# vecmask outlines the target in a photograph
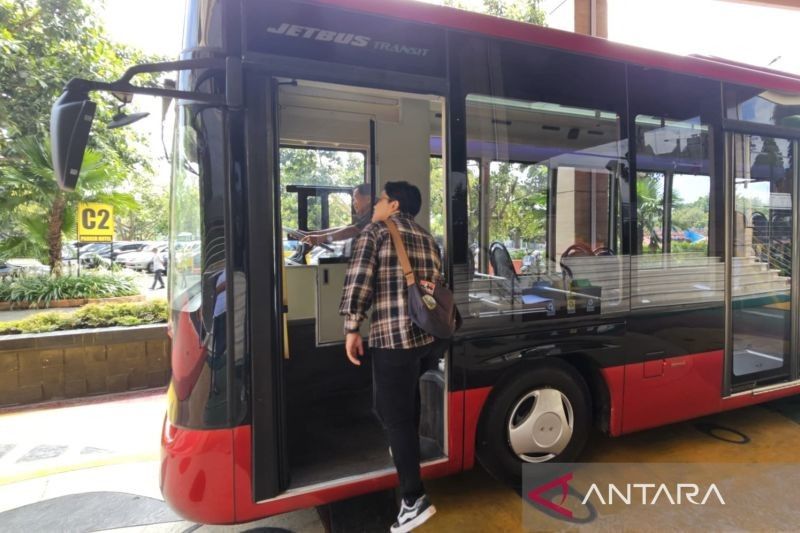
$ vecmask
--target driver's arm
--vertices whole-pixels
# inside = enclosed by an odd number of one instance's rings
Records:
[[[362,229],[355,225],[334,228],[310,234],[303,240],[313,245],[317,245],[323,243],[343,240],[358,236]]]

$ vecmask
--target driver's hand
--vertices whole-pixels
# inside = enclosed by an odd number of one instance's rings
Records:
[[[345,344],[346,354],[351,363],[357,366],[361,366],[361,362],[358,358],[364,355],[363,341],[360,333],[356,332],[357,333],[349,333],[346,335]]]
[[[314,246],[318,245],[323,240],[320,236],[310,235],[305,237],[300,241],[303,243],[308,244]]]

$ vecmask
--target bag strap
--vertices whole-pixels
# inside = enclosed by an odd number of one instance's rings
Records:
[[[413,286],[416,282],[415,276],[412,268],[400,234],[393,220],[387,219],[385,223],[389,231],[403,271],[407,286]]]

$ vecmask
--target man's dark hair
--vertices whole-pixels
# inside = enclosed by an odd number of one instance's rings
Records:
[[[359,195],[369,197],[371,196],[371,191],[372,189],[371,184],[367,183],[363,183],[355,187],[356,192],[357,191]]]
[[[404,181],[397,181],[393,182],[387,182],[384,186],[384,191],[391,200],[399,202],[399,211],[408,215],[415,216],[420,212],[422,201],[420,190],[416,186]]]

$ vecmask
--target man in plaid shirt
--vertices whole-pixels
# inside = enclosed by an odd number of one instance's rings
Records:
[[[420,476],[419,420],[420,410],[419,376],[436,365],[442,348],[436,339],[413,324],[408,314],[406,284],[398,257],[385,221],[390,218],[398,228],[412,267],[418,279],[439,282],[441,267],[439,250],[433,236],[413,220],[421,207],[421,194],[416,186],[403,182],[388,182],[375,204],[371,224],[364,229],[356,241],[347,273],[339,311],[345,318],[346,355],[354,365],[360,365],[364,349],[359,327],[371,306],[372,310],[369,339],[370,354],[372,359],[375,410],[385,429],[393,459],[399,476],[402,502],[398,520],[391,528],[392,533],[409,531],[427,520],[436,512],[424,492]]]

